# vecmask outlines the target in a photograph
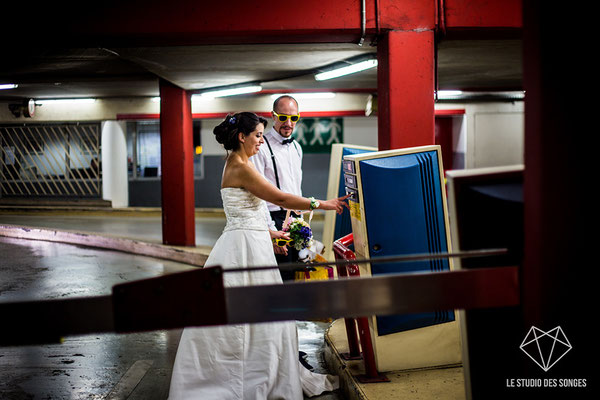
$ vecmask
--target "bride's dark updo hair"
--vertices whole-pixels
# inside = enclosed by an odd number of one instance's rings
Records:
[[[267,120],[251,112],[241,112],[234,114],[228,114],[223,122],[214,128],[213,132],[218,143],[222,144],[226,150],[237,150],[240,145],[238,138],[238,133],[242,132],[246,137],[255,130],[258,124],[262,123],[266,129],[267,124]]]

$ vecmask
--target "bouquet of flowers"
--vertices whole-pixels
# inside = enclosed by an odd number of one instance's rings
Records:
[[[300,250],[311,247],[313,244],[313,238],[312,231],[309,224],[301,218],[291,218],[289,224],[282,230],[288,232],[291,240],[292,238],[294,248],[300,251]]]

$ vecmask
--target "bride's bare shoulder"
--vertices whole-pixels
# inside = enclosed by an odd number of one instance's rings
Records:
[[[233,173],[240,174],[246,173],[252,170],[256,170],[253,164],[249,161],[243,161],[238,158],[234,158],[227,161],[225,168]]]
[[[223,179],[222,186],[243,187],[258,173],[254,166],[251,162],[244,162],[241,160],[235,158],[227,161],[223,175]]]

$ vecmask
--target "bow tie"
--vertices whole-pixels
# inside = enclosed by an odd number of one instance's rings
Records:
[[[286,139],[282,141],[282,144],[285,144],[283,145],[287,144],[292,143],[294,140],[293,136],[292,138]]]

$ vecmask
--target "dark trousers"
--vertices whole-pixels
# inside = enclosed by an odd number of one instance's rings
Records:
[[[287,263],[298,262],[298,250],[292,247],[288,246],[288,255],[275,254],[278,265]],[[284,210],[270,212],[272,218],[275,223],[277,230],[281,230],[286,216],[286,211]],[[280,272],[283,281],[287,281],[294,280],[294,270],[287,268],[284,270],[280,268]]]
[[[275,254],[278,265],[288,263],[294,262],[298,262],[298,250],[292,247],[288,246],[288,255],[283,255]],[[275,223],[277,230],[281,230],[286,216],[287,211],[282,210],[270,212],[272,218]],[[286,270],[280,269],[280,273],[283,281],[294,281],[294,270],[289,268],[284,269]],[[299,359],[301,364],[306,368],[312,371],[313,368],[309,365],[305,359],[306,353],[299,350]]]

